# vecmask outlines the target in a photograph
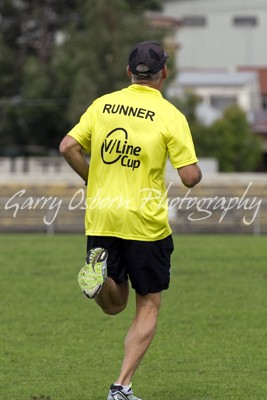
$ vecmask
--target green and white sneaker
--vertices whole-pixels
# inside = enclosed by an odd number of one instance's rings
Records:
[[[92,248],[88,253],[84,267],[80,271],[78,275],[78,282],[81,289],[85,295],[89,298],[94,298],[100,291],[105,280],[107,276],[107,263],[108,253],[106,249],[102,248]]]
[[[116,385],[111,385],[107,400],[141,400],[143,399],[138,398],[135,396],[134,396],[131,385],[130,386],[129,388],[125,390],[123,387],[124,386]]]

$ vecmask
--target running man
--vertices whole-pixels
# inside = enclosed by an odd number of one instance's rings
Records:
[[[89,298],[93,298],[106,314],[114,315],[123,311],[126,306],[129,293],[129,281],[136,294],[136,314],[126,335],[124,344],[125,352],[120,371],[108,394],[108,400],[140,400],[133,393],[131,382],[134,374],[154,338],[161,301],[161,292],[169,288],[170,276],[170,261],[173,248],[172,233],[168,221],[168,212],[164,198],[166,191],[164,176],[168,155],[184,186],[191,188],[200,182],[201,174],[189,127],[185,117],[173,105],[163,98],[161,91],[167,75],[167,54],[158,43],[146,41],[136,44],[130,53],[127,72],[131,82],[130,86],[96,99],[82,116],[78,124],[65,136],[60,145],[60,151],[72,168],[87,183],[87,206],[85,220],[88,252],[85,265],[80,271],[78,280],[82,290]],[[90,165],[86,159],[84,154],[90,154]]]

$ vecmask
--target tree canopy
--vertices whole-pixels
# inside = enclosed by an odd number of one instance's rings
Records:
[[[237,106],[232,106],[225,109],[222,118],[218,119],[210,126],[205,126],[197,119],[196,109],[200,99],[193,93],[189,93],[181,99],[171,99],[175,106],[185,114],[189,123],[198,157],[212,157],[217,159],[219,163],[219,168],[221,172],[231,172],[252,171],[257,170],[262,160],[262,145],[259,139],[252,130],[249,123],[245,112]]]
[[[127,84],[128,80],[125,70],[130,49],[137,41],[155,38],[155,32],[151,32],[144,17],[144,10],[161,10],[162,0],[138,0],[134,2],[127,0],[83,0],[3,0],[0,5],[0,17],[1,21],[0,34],[0,139],[1,149],[9,149],[9,154],[16,154],[20,148],[24,149],[34,145],[57,149],[59,141],[70,128],[77,122],[80,115],[96,97]]]
[[[235,105],[226,109],[222,118],[214,122],[208,131],[209,140],[208,144],[206,138],[206,153],[218,157],[220,168],[223,171],[230,172],[253,171],[258,167],[261,160],[262,152],[262,147],[259,139],[252,130],[248,122],[245,112]]]

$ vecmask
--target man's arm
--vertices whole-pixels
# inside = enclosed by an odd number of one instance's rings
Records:
[[[185,166],[178,169],[177,170],[182,182],[186,187],[191,188],[193,187],[201,181],[202,175],[201,171],[198,165],[196,164],[190,164],[192,165]]]
[[[89,165],[84,156],[81,145],[72,137],[67,135],[63,139],[60,144],[59,148],[60,152],[68,163],[77,174],[87,183],[88,177]]]

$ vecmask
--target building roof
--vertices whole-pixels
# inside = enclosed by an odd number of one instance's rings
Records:
[[[253,71],[230,71],[226,70],[222,71],[208,70],[198,70],[194,71],[190,70],[189,71],[183,70],[178,73],[177,82],[178,84],[184,86],[243,86],[257,78],[257,73]]]
[[[168,16],[164,15],[161,13],[150,11],[145,12],[145,16],[151,27],[152,26],[158,28],[164,28],[171,29],[180,27],[183,23],[183,19],[181,18],[176,17],[172,16]]]
[[[241,71],[252,71],[257,73],[259,78],[260,89],[262,97],[263,96],[267,96],[267,67],[253,67],[245,66],[243,67],[238,67],[238,70]]]

